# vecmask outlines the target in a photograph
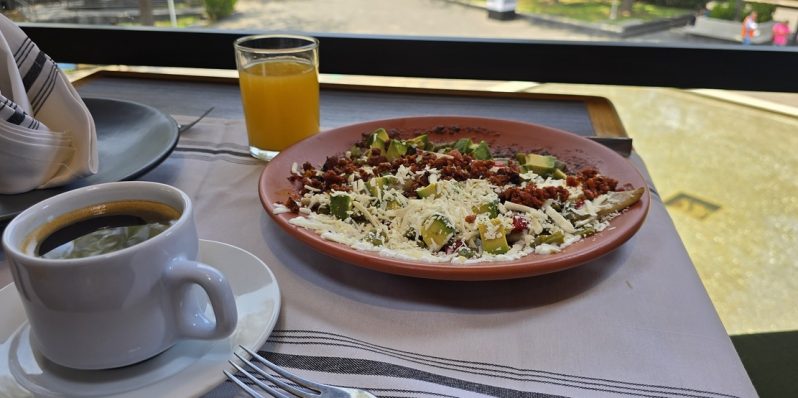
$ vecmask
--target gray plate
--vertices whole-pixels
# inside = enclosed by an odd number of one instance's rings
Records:
[[[168,115],[152,107],[134,102],[96,98],[84,98],[85,103],[93,117],[96,126],[99,157],[99,173],[76,181],[64,186],[51,189],[37,190],[15,195],[0,195],[0,223],[9,220],[35,203],[64,192],[80,187],[102,183],[135,179],[153,168],[166,159],[176,146],[178,139],[178,126],[175,120]]]

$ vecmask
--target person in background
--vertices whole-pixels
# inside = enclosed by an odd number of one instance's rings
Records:
[[[696,9],[696,13],[690,17],[689,25],[694,26],[698,17],[705,17],[709,16],[710,10],[705,6],[707,5],[702,5],[704,6],[701,6]]]
[[[772,28],[773,40],[773,45],[778,46],[786,46],[788,42],[790,31],[787,21],[779,21],[774,24]]]
[[[743,45],[750,45],[753,37],[758,36],[757,11],[753,11],[747,16],[746,16],[742,23],[741,36]]]

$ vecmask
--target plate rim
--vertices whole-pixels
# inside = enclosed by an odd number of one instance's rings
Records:
[[[163,115],[167,120],[172,128],[169,132],[173,132],[173,139],[168,146],[163,148],[161,152],[155,157],[153,161],[149,163],[144,167],[126,177],[117,181],[129,181],[137,178],[147,173],[162,163],[176,148],[180,138],[179,123],[169,114],[157,108],[147,104],[129,100],[93,96],[81,97],[84,102],[91,101],[119,103],[126,103],[133,106],[136,106],[150,110],[155,113]]]
[[[227,249],[239,251],[253,259],[252,266],[262,267],[268,276],[273,286],[274,294],[272,298],[275,303],[266,326],[257,337],[247,342],[237,342],[257,351],[266,341],[276,325],[282,306],[282,292],[276,277],[270,267],[256,255],[240,247],[219,241],[200,239],[200,247],[223,247]],[[24,331],[29,324],[22,305],[13,282],[0,289],[0,300],[5,294],[13,297],[6,300],[16,300],[14,307],[22,321],[17,325],[15,330],[9,333],[6,340],[3,344],[11,344],[18,334]],[[225,380],[225,376],[220,370],[217,376],[210,380],[191,392],[182,391],[171,391],[180,395],[188,393],[193,397],[201,396],[215,388]],[[111,397],[149,397],[152,391],[133,390],[114,393]],[[14,387],[21,388],[27,393],[35,394],[27,390],[16,379],[8,366],[4,369],[0,366],[0,377],[5,377],[12,381]],[[224,358],[218,358],[219,364],[233,358],[233,352],[237,347],[231,345],[229,354]],[[207,345],[221,344],[231,338],[229,337],[222,340],[208,340]],[[186,370],[191,370],[191,365],[176,373],[171,377],[176,377],[187,374]],[[11,387],[0,383],[0,393]],[[150,390],[161,384],[156,383],[143,387]],[[0,307],[9,307],[8,303],[0,302]],[[232,370],[234,366],[227,364],[226,369]],[[230,269],[236,269],[234,265],[230,265]],[[211,352],[204,353],[202,359]],[[234,334],[240,330],[238,325]],[[244,297],[240,295],[235,298]]]
[[[517,120],[453,115],[435,115],[433,116],[411,116],[374,120],[350,124],[323,131],[281,152],[275,159],[287,157],[305,145],[310,145],[324,134],[335,134],[339,131],[362,128],[364,130],[379,124],[401,123],[409,119],[411,123],[444,119],[455,121],[449,123],[462,125],[481,122],[507,124],[541,130],[548,134],[564,134],[582,141],[586,145],[595,149],[602,160],[607,156],[620,160],[638,177],[644,192],[638,204],[632,209],[640,214],[635,222],[620,235],[616,237],[609,243],[587,252],[569,252],[568,247],[554,257],[538,259],[530,259],[531,254],[515,260],[479,263],[466,265],[405,260],[382,256],[372,251],[360,251],[340,243],[325,240],[314,232],[288,223],[288,219],[296,216],[288,213],[275,214],[274,204],[268,200],[270,196],[266,182],[271,173],[269,166],[273,164],[274,160],[266,165],[259,178],[258,190],[261,203],[268,215],[288,234],[318,251],[346,263],[381,272],[399,275],[432,279],[472,281],[511,279],[535,276],[576,267],[596,259],[618,248],[638,232],[644,223],[650,208],[650,190],[643,175],[630,161],[608,148],[579,135],[551,127]]]
[[[94,101],[99,102],[122,103],[146,109],[150,111],[164,116],[169,124],[173,138],[168,146],[164,147],[153,159],[144,166],[121,178],[89,184],[94,185],[98,183],[134,180],[154,169],[166,160],[176,148],[178,144],[180,136],[178,123],[171,115],[152,106],[134,101],[103,97],[87,96],[89,97],[81,97],[88,110],[89,106],[85,103]],[[54,191],[53,195],[44,197],[42,200],[76,188],[70,188],[65,190],[64,186],[59,186],[41,190],[35,190],[17,194],[0,194],[0,203],[3,197],[14,197],[18,195],[26,195],[36,191],[41,192],[45,192],[51,189]],[[0,213],[0,225],[12,219],[26,209],[22,210],[2,213]],[[38,201],[30,201],[26,208],[38,203]],[[84,177],[82,179],[88,178],[98,174]]]

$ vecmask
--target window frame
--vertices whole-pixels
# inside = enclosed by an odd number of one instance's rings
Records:
[[[790,92],[798,92],[798,79],[791,78],[798,63],[798,52],[789,47],[726,45],[709,45],[638,42],[596,42],[374,35],[323,33],[307,33],[320,39],[320,69],[321,73],[364,75],[569,83]],[[263,31],[97,26],[62,24],[20,23],[21,27],[42,50],[59,62],[67,63],[235,69],[232,42],[239,37]]]

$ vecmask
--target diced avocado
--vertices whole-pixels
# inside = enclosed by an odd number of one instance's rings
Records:
[[[519,163],[523,165],[526,161],[526,154],[522,152],[517,152],[515,155],[515,160]]]
[[[372,136],[373,136],[380,139],[385,142],[387,142],[390,138],[387,132],[384,128],[378,128],[372,132]]]
[[[329,215],[330,214],[330,210],[329,206],[325,205],[320,205],[315,211],[316,213],[321,214]]]
[[[404,142],[400,140],[396,139],[392,139],[389,143],[386,152],[386,156],[389,161],[392,161],[399,158],[407,153],[408,149],[408,145]]]
[[[382,150],[380,151],[385,151],[385,145],[390,139],[390,138],[387,132],[384,128],[379,128],[370,134],[369,139],[369,148],[376,148]]]
[[[525,156],[524,168],[527,170],[531,170],[537,174],[543,176],[551,175],[556,168],[556,158],[552,156],[534,154],[530,153]]]
[[[350,157],[353,159],[355,159],[361,156],[362,153],[361,148],[355,145],[354,145],[350,148],[349,153],[350,151]]]
[[[503,223],[498,219],[491,219],[489,222],[493,225],[489,226],[483,223],[478,226],[479,231],[482,242],[483,250],[488,253],[493,254],[502,254],[507,252],[510,248],[507,242]]]
[[[386,204],[386,209],[389,210],[393,210],[398,209],[402,207],[402,205],[399,201],[395,200],[388,200]]]
[[[346,194],[335,194],[330,197],[330,213],[337,218],[343,220],[349,218],[352,205],[352,200],[350,196]]]
[[[380,246],[384,245],[385,241],[387,238],[384,233],[373,230],[368,232],[365,238],[367,242],[368,242],[375,246]]]
[[[463,138],[458,140],[454,143],[453,148],[454,149],[458,150],[460,153],[465,154],[470,153],[470,149],[472,144],[471,140],[467,138]]]
[[[399,179],[391,175],[386,175],[388,176],[374,177],[366,183],[366,187],[371,195],[377,198],[373,204],[378,206],[381,200],[385,202],[385,208],[389,210],[400,209],[403,203],[396,199],[396,197],[390,194],[388,198],[386,198],[385,189],[396,188],[399,186]]]
[[[421,198],[432,197],[436,196],[437,192],[437,184],[435,183],[431,183],[425,187],[417,189],[416,192],[420,199]]]
[[[472,208],[472,211],[477,214],[488,213],[490,218],[496,218],[499,214],[498,204],[497,200],[492,202],[487,202],[479,205]]]
[[[422,134],[408,141],[407,140],[407,144],[414,147],[418,149],[424,149],[424,150],[428,149],[431,145],[428,138],[428,134]]]
[[[444,153],[449,151],[453,148],[451,143],[439,143],[437,144],[430,144],[431,149],[430,150],[437,153]]]
[[[371,178],[367,184],[367,188],[369,192],[372,196],[380,196],[380,193],[387,187],[395,187],[398,183],[398,179],[393,176],[389,175],[387,176],[377,177]]]
[[[430,250],[434,252],[439,250],[450,241],[454,234],[454,227],[450,220],[446,216],[439,214],[433,214],[428,220],[424,222],[420,233],[423,241]]]
[[[558,168],[556,169],[555,169],[551,176],[556,179],[563,179],[567,178],[567,174],[560,169]]]
[[[378,138],[376,138],[370,141],[370,148],[374,149],[378,149],[382,152],[384,152],[385,148],[385,142]]]
[[[564,241],[564,236],[561,231],[557,231],[556,233],[550,234],[539,235],[534,241],[535,245],[546,244],[562,244]]]
[[[462,246],[457,250],[457,254],[460,256],[467,258],[471,258],[475,256],[477,254],[472,249],[466,246]]]
[[[366,183],[366,187],[370,194],[370,195],[375,197],[379,196],[381,189],[380,190],[381,186],[377,181],[378,181],[380,177],[375,177],[371,179]]]
[[[473,158],[479,160],[484,160],[493,159],[489,147],[485,141],[481,141],[479,144],[475,144],[470,146],[470,152]]]

